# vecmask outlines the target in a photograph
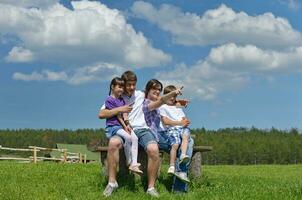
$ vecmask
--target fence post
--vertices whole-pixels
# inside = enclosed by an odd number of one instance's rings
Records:
[[[83,158],[81,153],[79,153],[79,162],[82,163],[83,162]]]
[[[67,151],[68,150],[64,149],[63,154],[63,163],[66,163],[67,159]]]
[[[37,149],[34,145],[33,152],[33,161],[36,165],[37,161]]]

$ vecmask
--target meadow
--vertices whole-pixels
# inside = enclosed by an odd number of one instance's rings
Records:
[[[203,169],[203,175],[201,179],[193,179],[190,184],[190,192],[183,194],[172,194],[170,189],[172,178],[165,173],[167,166],[162,166],[162,172],[157,183],[157,187],[161,195],[161,199],[267,199],[302,199],[302,165],[217,165],[206,165]],[[46,162],[35,164],[24,164],[12,162],[0,162],[0,200],[10,200],[54,199],[58,200],[85,199],[106,199],[102,195],[102,191],[106,184],[106,179],[100,174],[101,168],[98,164],[62,164]],[[130,177],[120,176],[119,180],[120,188],[113,195],[110,199],[128,200],[133,199],[152,199],[144,193],[145,181],[140,179],[140,177]]]

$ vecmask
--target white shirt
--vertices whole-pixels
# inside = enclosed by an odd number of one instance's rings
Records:
[[[182,109],[183,108],[179,108],[175,106],[172,106],[164,104],[165,105],[162,105],[159,109],[161,117],[162,116],[169,118],[170,120],[177,121],[181,121],[184,116],[185,118],[185,115]],[[167,128],[172,126],[164,126],[161,128]],[[181,126],[180,126],[178,127],[183,127]]]
[[[145,93],[141,91],[137,90],[135,90],[133,94],[130,97],[126,95],[122,95],[123,98],[127,106],[128,105],[134,103],[132,106],[133,107],[132,111],[128,114],[130,124],[131,126],[134,130],[139,129],[145,128],[149,129],[148,125],[146,124],[145,119],[144,113],[142,107],[143,109],[143,104],[145,97]]]
[[[122,95],[122,97],[127,105],[134,103],[132,106],[133,107],[132,111],[128,114],[129,121],[131,126],[134,130],[144,128],[149,129],[149,128],[145,121],[145,117],[142,109],[145,96],[144,92],[137,90],[135,90],[133,94],[130,97],[126,95]],[[101,108],[101,110],[105,109],[105,104],[103,104]]]

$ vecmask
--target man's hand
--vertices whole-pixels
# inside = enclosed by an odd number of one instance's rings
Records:
[[[190,101],[187,99],[180,99],[176,100],[175,106],[176,105],[178,107],[187,107],[187,105],[188,105]]]
[[[120,113],[127,113],[131,112],[133,108],[131,107],[133,106],[127,105],[119,107],[118,106],[119,112]]]
[[[181,121],[181,125],[184,127],[185,127],[189,126],[190,122],[189,119],[185,118],[184,117]]]

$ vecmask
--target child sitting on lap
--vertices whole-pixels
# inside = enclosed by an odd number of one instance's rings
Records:
[[[128,117],[127,113],[123,113],[118,115],[111,118],[106,119],[106,135],[108,139],[109,139],[115,135],[118,135],[123,138],[125,142],[124,145],[124,150],[127,162],[127,164],[130,164],[129,169],[131,171],[138,174],[144,173],[139,169],[140,163],[137,163],[138,147],[138,139],[136,135],[133,131],[128,122]],[[121,96],[124,90],[124,83],[123,79],[116,77],[111,82],[109,95],[106,99],[105,104],[106,109],[110,110],[125,105],[125,102]]]
[[[175,164],[177,151],[180,145],[181,150],[180,163],[186,163],[190,160],[186,153],[190,135],[190,131],[188,127],[190,121],[186,118],[184,113],[180,107],[176,106],[176,97],[171,97],[166,103],[159,108],[160,113],[165,130],[166,129],[171,147],[170,154],[170,166],[168,170],[168,174],[175,174]],[[164,95],[173,91],[177,89],[174,85],[170,85],[164,88]]]

